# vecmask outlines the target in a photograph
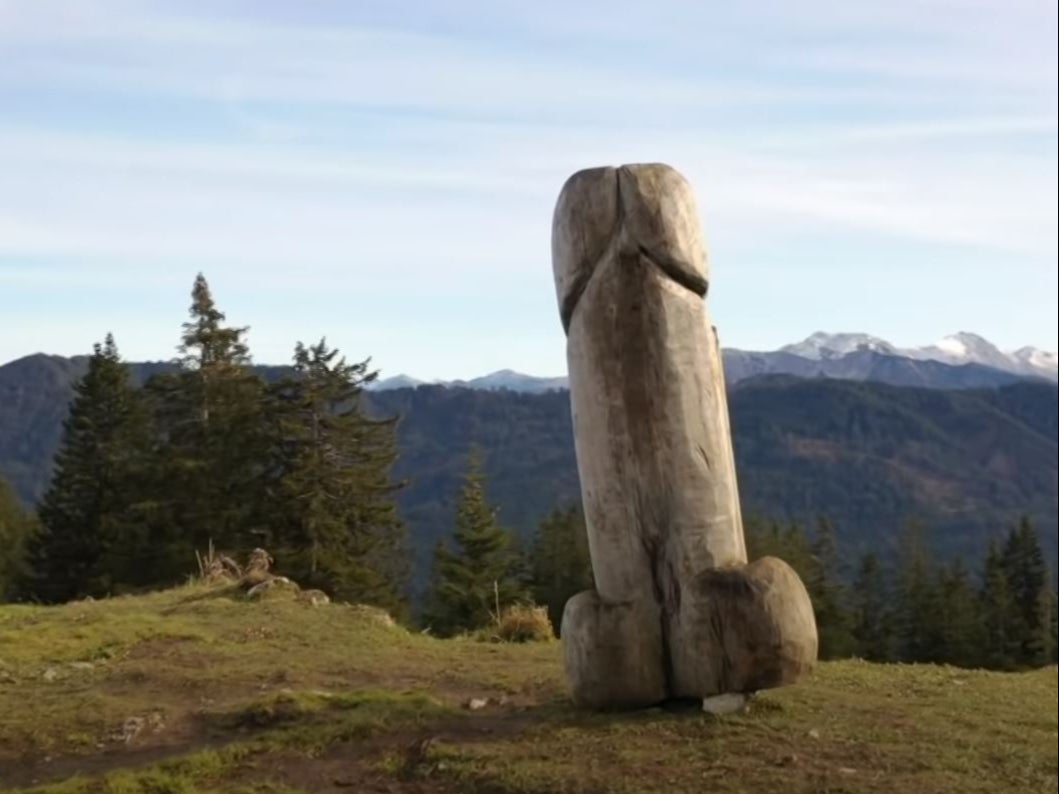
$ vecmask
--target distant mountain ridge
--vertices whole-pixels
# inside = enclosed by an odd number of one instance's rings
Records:
[[[844,548],[852,554],[870,550],[893,554],[901,528],[911,520],[923,522],[938,553],[978,561],[990,539],[998,538],[1024,513],[1031,516],[1053,565],[1057,543],[1057,394],[1056,385],[1025,379],[1000,388],[948,390],[901,387],[842,379],[807,379],[774,375],[746,379],[730,390],[729,405],[741,500],[747,512],[811,522],[824,513],[834,521]],[[499,508],[501,520],[526,536],[549,508],[580,499],[568,395],[554,391],[537,394],[426,386],[369,393],[369,406],[380,415],[397,415],[400,454],[394,474],[410,483],[400,497],[401,510],[413,532],[422,577],[433,544],[452,529],[457,489],[472,445],[483,453],[489,496]]]
[[[891,549],[902,524],[915,517],[929,527],[938,551],[978,560],[987,541],[1002,534],[1023,512],[1031,515],[1054,562],[1057,542],[1057,385],[975,364],[954,365],[889,355],[878,350],[859,349],[821,363],[789,353],[743,354],[744,373],[765,369],[770,355],[786,367],[798,362],[818,373],[839,365],[845,376],[813,377],[767,374],[739,377],[735,359],[728,358],[732,428],[741,494],[747,511],[811,521],[821,512],[833,518],[849,551]],[[502,520],[526,536],[550,508],[579,499],[568,394],[553,388],[536,394],[496,385],[519,382],[517,373],[499,373],[490,387],[461,388],[430,385],[370,392],[365,399],[372,414],[399,417],[397,477],[410,483],[398,496],[415,544],[418,575],[424,577],[431,544],[451,530],[455,496],[472,444],[483,452],[490,497],[500,507]],[[86,358],[33,355],[0,367],[0,471],[27,505],[37,502],[45,490],[75,381],[84,373]],[[899,388],[873,379],[939,378],[961,378],[962,388]],[[169,362],[129,364],[135,382],[174,365]],[[965,388],[977,379],[1003,376],[1009,385]],[[256,370],[271,380],[288,369],[260,367]]]
[[[373,391],[385,391],[406,388],[414,388],[425,385],[473,389],[490,391],[497,390],[506,390],[527,393],[541,393],[567,389],[567,380],[564,376],[544,377],[525,374],[509,369],[504,369],[468,380],[459,379],[444,381],[440,380],[430,381],[421,380],[406,374],[401,374],[387,378],[383,378],[367,387]]]
[[[816,332],[800,342],[787,345],[775,351],[747,351],[729,347],[722,351],[727,383],[732,385],[747,378],[770,374],[833,378],[932,388],[984,388],[1001,386],[1026,378],[1059,382],[1059,366],[1056,354],[1028,346],[1006,353],[982,337],[969,332],[961,332],[946,337],[933,344],[915,348],[900,348],[880,338],[864,333],[834,333]],[[488,390],[504,389],[524,393],[541,393],[568,388],[566,377],[538,377],[505,369],[466,381],[424,381],[405,374],[380,379],[370,388],[379,391],[428,385],[451,386]]]
[[[780,351],[815,360],[828,360],[863,351],[924,361],[935,361],[952,365],[974,364],[1029,377],[1038,377],[1050,380],[1057,380],[1057,355],[1029,346],[1006,353],[984,338],[971,332],[962,331],[945,337],[934,344],[913,348],[899,348],[880,338],[861,333],[815,333],[801,342],[785,346]]]

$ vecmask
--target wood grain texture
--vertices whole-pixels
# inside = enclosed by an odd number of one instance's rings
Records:
[[[572,599],[563,620],[566,665],[575,700],[593,707],[643,705],[670,697],[701,696],[744,689],[761,681],[789,682],[809,668],[816,652],[816,634],[806,591],[790,568],[747,567],[720,349],[704,298],[708,288],[708,268],[691,187],[675,170],[663,164],[591,169],[572,175],[562,190],[555,210],[552,244],[553,266],[561,319],[568,336],[567,353],[576,452],[597,593]],[[746,587],[725,590],[706,574],[722,570],[744,579]],[[781,677],[763,671],[777,668],[764,646],[791,649]],[[614,664],[599,661],[621,644],[631,644]],[[642,629],[647,614],[656,615],[657,631]]]

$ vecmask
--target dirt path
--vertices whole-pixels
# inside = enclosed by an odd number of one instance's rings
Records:
[[[531,710],[518,706],[502,707],[494,705],[459,719],[444,719],[432,725],[397,730],[361,740],[339,742],[317,757],[289,750],[265,752],[248,757],[225,781],[249,783],[260,782],[284,783],[316,792],[433,792],[457,790],[435,781],[422,779],[421,773],[430,770],[425,755],[431,743],[485,741],[517,735],[537,721]],[[134,770],[203,750],[220,749],[235,742],[251,740],[267,734],[269,729],[245,730],[225,735],[212,735],[204,723],[196,728],[191,724],[157,739],[149,746],[131,747],[120,745],[89,755],[67,755],[34,759],[0,759],[0,785],[14,789],[61,782],[75,776],[98,777],[117,770]],[[397,775],[379,770],[378,761],[389,755],[403,759],[401,772]]]
[[[287,752],[267,754],[254,759],[232,781],[238,783],[276,783],[299,787],[320,794],[345,794],[352,791],[368,794],[404,794],[464,792],[467,786],[434,777],[435,765],[429,758],[429,748],[436,743],[467,744],[517,736],[536,721],[525,713],[497,712],[480,715],[468,720],[448,721],[420,729],[400,731],[361,741],[341,742],[317,757]],[[384,759],[388,768],[382,769]]]

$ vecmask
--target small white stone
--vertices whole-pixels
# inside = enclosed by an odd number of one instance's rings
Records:
[[[471,698],[467,704],[467,708],[471,710],[479,710],[485,708],[489,702],[487,698]]]
[[[726,693],[718,695],[703,698],[703,711],[710,714],[717,715],[723,715],[735,713],[741,711],[745,708],[748,701],[748,696],[741,693]]]

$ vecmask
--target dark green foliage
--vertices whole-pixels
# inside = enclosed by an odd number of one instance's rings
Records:
[[[1050,606],[1050,597],[1048,568],[1041,550],[1036,533],[1027,517],[1023,517],[1018,524],[1009,534],[1003,550],[1003,563],[1014,607],[1014,621],[1019,637],[1018,656],[1024,663],[1034,665],[1047,663],[1051,655]]]
[[[101,596],[127,583],[144,543],[141,520],[135,508],[136,485],[141,481],[147,433],[146,417],[139,394],[129,383],[127,369],[121,361],[113,339],[109,334],[103,344],[96,344],[85,375],[75,387],[75,396],[64,424],[63,443],[56,457],[54,476],[38,510],[43,529],[30,544],[31,577],[26,587],[31,596],[47,602],[58,602],[89,595]]]
[[[933,566],[924,539],[922,525],[912,522],[903,530],[899,541],[894,610],[898,658],[903,661],[930,661],[938,657],[940,644],[939,634],[941,618],[938,585],[935,579]]]
[[[293,370],[270,386],[251,368],[244,328],[227,327],[201,273],[194,282],[189,321],[184,324],[178,362],[155,369],[142,390],[134,387],[110,337],[97,348],[76,388],[52,485],[40,505],[44,528],[31,542],[26,588],[30,596],[50,601],[169,584],[183,580],[193,570],[195,554],[211,545],[236,555],[268,543],[285,572],[340,599],[376,604],[400,616],[409,560],[389,472],[396,457],[394,419],[378,420],[365,416],[360,404],[361,386],[375,377],[365,362],[349,365],[322,342],[310,348],[298,344]],[[22,534],[5,516],[3,527],[4,555],[0,560],[0,587],[6,588],[19,559]]]
[[[834,528],[827,518],[819,517],[817,528],[811,541],[798,523],[789,521],[785,526],[775,522],[769,522],[756,515],[750,515],[744,523],[749,559],[754,560],[766,555],[778,557],[791,565],[800,576],[810,596],[818,629],[820,658],[827,659],[847,657],[854,653],[856,645],[852,632],[852,616],[849,608]]]
[[[796,524],[783,525],[752,516],[746,522],[747,541],[751,559],[768,553],[788,560],[803,578],[812,599],[819,632],[821,659],[855,655],[875,661],[932,662],[1006,670],[1038,666],[1055,660],[1055,591],[1048,586],[1048,576],[1033,530],[1025,520],[1009,533],[1003,552],[994,542],[986,555],[977,591],[965,566],[959,559],[938,567],[930,559],[921,526],[912,522],[901,535],[896,569],[890,573],[873,552],[863,555],[850,588],[841,573],[840,554],[830,522],[822,518],[811,543]]]
[[[270,386],[269,421],[271,440],[268,541],[280,568],[302,584],[326,590],[337,599],[380,606],[393,612],[402,610],[403,588],[408,573],[404,526],[396,511],[395,486],[388,475],[396,456],[394,419],[379,421],[364,416],[359,399],[364,385],[377,377],[365,361],[350,365],[322,340],[309,348],[299,343],[295,350],[293,375]]]
[[[982,645],[983,628],[975,597],[975,593],[966,568],[958,559],[938,571],[938,623],[936,636],[937,646],[933,655],[935,661],[956,665],[973,665]]]
[[[740,383],[730,396],[737,462],[745,505],[781,519],[748,526],[749,546],[786,558],[802,575],[814,598],[824,655],[841,654],[851,632],[862,656],[908,660],[954,659],[963,655],[969,631],[990,666],[1025,666],[1055,657],[1055,607],[1046,560],[1054,559],[1056,544],[1056,387],[1026,382],[993,390],[940,391],[831,380],[764,379]],[[109,590],[181,580],[192,566],[193,550],[211,539],[233,552],[289,534],[294,510],[279,510],[282,478],[297,467],[276,444],[275,393],[265,386],[284,372],[250,366],[244,328],[227,328],[201,276],[196,283],[179,362],[131,365],[132,384],[150,379],[151,434],[122,474],[122,519],[93,540],[81,563]],[[422,559],[454,523],[454,500],[466,451],[474,443],[484,448],[490,494],[527,547],[533,530],[556,504],[572,504],[578,494],[567,394],[535,395],[427,387],[359,396],[369,417],[404,415],[397,429],[401,457],[394,464],[394,477],[413,481],[398,497]],[[27,505],[42,495],[74,379],[88,371],[89,359],[34,356],[0,367],[0,466]],[[942,561],[979,559],[987,540],[1025,511],[1041,534],[1017,527],[976,583],[975,620],[962,613],[968,576],[950,565],[893,566],[896,529],[912,514],[929,530],[931,551]],[[879,554],[847,587],[839,548],[852,558],[871,549]],[[834,533],[814,533],[811,544],[795,522],[822,512],[834,520]],[[511,564],[512,587],[530,577],[525,565]],[[315,486],[304,476],[298,488]]]
[[[232,328],[221,325],[226,318],[224,313],[217,309],[208,284],[203,274],[196,275],[192,290],[192,303],[189,310],[190,320],[183,324],[182,342],[179,349],[182,354],[181,363],[185,369],[201,372],[205,386],[201,392],[203,420],[208,422],[213,403],[209,387],[211,381],[221,379],[233,369],[246,367],[250,362],[249,350],[244,340],[248,327]]]
[[[531,552],[531,571],[532,593],[535,602],[547,608],[549,619],[556,632],[561,631],[561,619],[566,602],[571,596],[593,587],[593,578],[584,517],[577,507],[571,506],[564,509],[557,509],[544,518],[537,531]]]
[[[499,611],[525,597],[524,585],[519,576],[520,563],[513,550],[510,534],[497,523],[496,510],[487,500],[484,488],[485,479],[478,454],[472,452],[457,504],[452,550],[442,541],[436,546],[428,605],[424,618],[428,627],[437,634],[448,635],[481,628],[498,619]]]
[[[1016,609],[1002,555],[996,542],[990,544],[984,563],[978,600],[982,630],[981,662],[984,666],[995,669],[1012,669],[1019,658],[1019,644]]]
[[[852,609],[852,634],[856,643],[857,654],[865,659],[882,662],[893,659],[894,643],[890,606],[890,596],[886,576],[875,553],[867,553],[862,558],[851,589],[850,597]]]
[[[748,557],[751,561],[764,556],[775,556],[787,562],[805,582],[812,566],[812,554],[809,541],[801,525],[794,521],[784,523],[767,519],[756,513],[751,513],[745,519],[744,528]]]
[[[1024,513],[1031,515],[1047,560],[1056,559],[1059,468],[1056,433],[1059,411],[1055,385],[1025,382],[993,389],[943,391],[836,380],[771,377],[739,382],[730,393],[732,429],[741,494],[746,510],[804,521],[825,513],[834,523],[840,544],[852,560],[872,550],[891,563],[898,530],[914,515],[929,529],[931,546],[940,560],[980,561],[990,538]],[[434,542],[448,534],[466,452],[474,443],[484,450],[492,500],[502,507],[505,523],[526,539],[554,505],[574,503],[580,498],[567,393],[530,394],[427,386],[366,394],[367,413],[380,417],[401,415],[394,477],[411,482],[398,497],[418,562],[417,582],[423,586]],[[84,372],[85,359],[33,356],[0,367],[0,468],[28,506],[43,492],[72,380]],[[173,365],[130,364],[136,382]],[[275,379],[277,368],[254,367],[267,380]]]
[[[389,392],[371,392],[365,396],[375,416],[401,415],[397,431],[400,456],[394,468],[395,476],[409,483],[398,498],[401,512],[408,524],[418,564],[416,580],[423,584],[429,571],[432,550],[437,541],[447,539],[455,522],[456,495],[463,481],[465,462],[473,447],[482,450],[482,464],[491,500],[502,509],[504,524],[528,541],[541,521],[556,505],[578,504],[580,497],[567,392],[527,394],[425,386]]]
[[[1050,587],[1048,570],[1035,533],[1029,521],[1023,518],[1008,534],[1002,550],[996,542],[991,543],[984,561],[978,595],[979,625],[977,638],[980,643],[980,661],[985,666],[997,669],[1010,669],[1045,664],[1055,659],[1055,591]]]
[[[812,600],[819,633],[819,658],[824,659],[844,658],[854,654],[856,645],[852,632],[852,616],[846,606],[848,600],[843,581],[845,577],[843,567],[839,557],[834,527],[826,517],[820,517],[810,547],[810,559],[805,583]]]
[[[193,287],[189,321],[184,324],[179,370],[154,376],[145,385],[152,409],[155,437],[150,481],[142,507],[150,522],[152,538],[150,559],[144,560],[144,570],[154,582],[176,581],[186,573],[196,550],[204,550],[211,541],[217,548],[235,554],[260,544],[260,525],[264,518],[263,477],[267,439],[265,431],[265,382],[249,369],[250,358],[244,338],[247,329],[223,326],[225,315],[217,309],[205,279],[200,273]]]
[[[1052,560],[1056,557],[1059,456],[1056,435],[1057,402],[1055,385],[1022,383],[990,390],[938,390],[894,387],[877,383],[776,377],[741,382],[733,389],[730,400],[732,431],[742,500],[747,507],[774,516],[810,517],[825,513],[835,524],[841,543],[854,556],[872,550],[889,559],[902,526],[914,516],[930,531],[931,548],[943,559],[980,560],[990,537],[1025,511],[1043,529],[1042,540]]]
[[[27,547],[38,530],[35,516],[22,508],[13,491],[4,479],[0,476],[0,602],[11,599],[16,595],[20,583],[24,580],[28,573]]]

